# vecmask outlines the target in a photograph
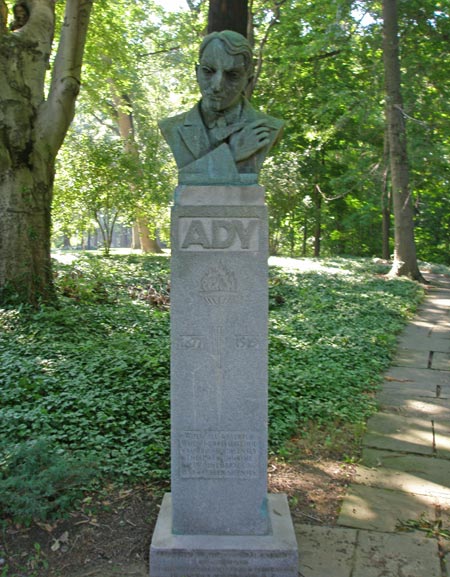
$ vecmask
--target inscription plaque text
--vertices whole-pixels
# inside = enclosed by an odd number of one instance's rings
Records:
[[[185,478],[222,479],[227,478],[249,479],[257,477],[259,473],[258,452],[258,437],[257,433],[218,431],[220,432],[200,431],[183,431],[178,441],[180,470],[180,477]]]

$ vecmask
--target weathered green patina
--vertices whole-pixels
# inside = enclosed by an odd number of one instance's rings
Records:
[[[196,74],[202,98],[193,108],[179,115],[160,121],[160,128],[174,155],[179,171],[179,184],[229,184],[233,185],[256,184],[262,164],[269,151],[280,138],[283,122],[253,108],[243,95],[253,75],[253,59],[251,46],[245,37],[233,31],[226,30],[207,35],[201,44]]]

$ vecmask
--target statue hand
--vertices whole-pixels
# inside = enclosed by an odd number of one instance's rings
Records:
[[[234,160],[237,162],[245,160],[252,156],[270,142],[269,136],[270,130],[263,120],[257,120],[247,125],[241,130],[231,135],[229,143]]]

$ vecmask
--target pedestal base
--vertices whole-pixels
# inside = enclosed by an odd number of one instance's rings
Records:
[[[281,494],[268,495],[268,511],[272,530],[270,535],[258,536],[176,535],[172,534],[172,510],[171,495],[167,493],[164,497],[152,540],[150,551],[150,577],[298,577],[298,555],[297,544],[286,496]]]

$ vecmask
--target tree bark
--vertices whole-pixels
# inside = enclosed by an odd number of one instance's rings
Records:
[[[162,251],[153,235],[151,235],[146,219],[142,218],[137,218],[137,223],[138,227],[141,250],[145,253],[161,253]]]
[[[403,112],[403,104],[401,92],[401,79],[399,49],[397,0],[383,0],[383,19],[384,23],[383,48],[384,68],[385,72],[386,116],[389,144],[389,151],[393,196],[393,204],[395,224],[395,238],[394,261],[389,276],[407,276],[415,280],[425,282],[418,268],[414,236],[413,208],[409,183],[409,171],[407,149],[405,118]]]
[[[386,260],[390,260],[390,235],[391,213],[391,190],[389,184],[389,149],[388,132],[386,127],[385,129],[383,159],[383,167],[381,189],[382,230],[382,258]]]
[[[139,231],[137,223],[135,221],[132,226],[132,237],[131,248],[136,250],[141,248],[140,240],[139,235]]]
[[[44,93],[46,76],[54,33],[54,0],[28,0],[30,16],[26,25],[18,30],[0,36],[0,301],[12,294],[22,301],[36,305],[41,301],[51,301],[55,297],[52,279],[50,248],[52,194],[56,156],[73,117],[75,101],[79,91],[81,64],[92,0],[67,0],[64,24],[52,74],[51,86],[46,100]]]
[[[215,31],[230,30],[236,31],[246,37],[247,33],[248,5],[248,0],[210,0],[209,4],[208,19],[208,24],[207,31],[210,33]]]
[[[314,207],[314,251],[313,253],[315,258],[320,258],[321,248],[322,222],[321,207],[322,209],[322,197],[320,193],[316,186],[312,195]]]
[[[0,0],[0,35],[5,34],[7,30],[8,10],[7,6],[4,0]]]

